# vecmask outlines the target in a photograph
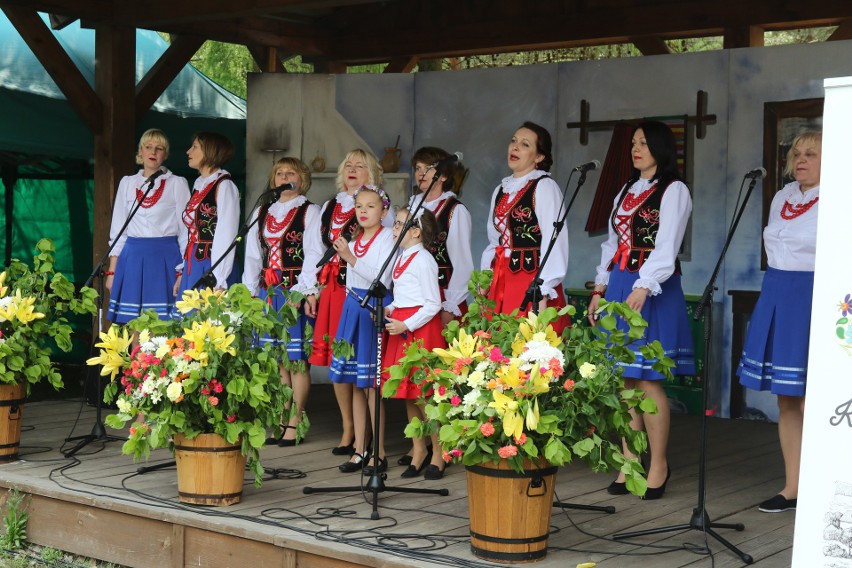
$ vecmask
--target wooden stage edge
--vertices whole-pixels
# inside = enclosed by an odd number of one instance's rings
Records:
[[[50,401],[26,404],[20,461],[0,465],[0,486],[29,494],[28,541],[130,567],[158,568],[197,567],[305,568],[458,566],[473,567],[498,566],[470,554],[465,468],[452,465],[442,480],[402,479],[395,459],[408,447],[401,434],[405,411],[392,405],[388,415],[388,487],[450,490],[447,497],[387,491],[378,495],[379,520],[370,520],[372,506],[359,490],[305,494],[302,488],[360,484],[358,474],[340,474],[336,466],[344,460],[328,451],[338,442],[336,407],[330,394],[319,387],[308,408],[313,425],[305,443],[292,448],[267,448],[263,453],[264,465],[279,476],[269,475],[261,488],[255,488],[247,471],[241,504],[221,508],[189,506],[178,503],[174,467],[138,475],[131,457],[120,455],[121,442],[93,442],[72,458],[65,458],[60,451],[67,435],[87,433],[94,423],[95,411],[77,401]],[[583,562],[596,562],[598,567],[658,567],[743,566],[743,562],[711,537],[707,542],[714,558],[689,549],[705,545],[704,535],[697,530],[644,537],[628,542],[610,540],[614,533],[687,524],[696,501],[698,418],[674,415],[669,455],[673,474],[664,499],[648,503],[631,496],[612,497],[603,490],[611,479],[576,463],[561,469],[556,482],[556,497],[564,502],[617,507],[615,514],[554,508],[547,557],[535,564],[541,568],[572,567]],[[717,531],[752,557],[757,568],[783,568],[791,563],[794,513],[771,515],[757,513],[755,505],[781,487],[783,471],[774,424],[712,419],[708,437],[708,511],[713,521],[745,524],[745,531]],[[148,465],[170,460],[169,453],[161,450],[153,453]]]

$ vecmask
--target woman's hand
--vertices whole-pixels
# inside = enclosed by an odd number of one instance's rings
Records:
[[[409,331],[409,330],[403,321],[394,319],[388,318],[385,326],[387,331],[391,335],[398,335],[403,334]]]
[[[175,284],[173,288],[173,294],[177,300],[181,298],[178,298],[182,276],[181,274],[177,274],[176,280]]]
[[[443,327],[446,327],[449,323],[455,319],[455,316],[451,311],[441,310],[440,315],[441,322]]]
[[[316,295],[309,295],[305,297],[304,307],[305,313],[308,317],[315,318],[317,314],[317,300]]]
[[[588,307],[588,322],[593,326],[597,326],[599,318],[599,314],[596,313],[598,309],[599,303],[602,296],[598,294],[596,294],[591,296]]]
[[[114,279],[114,275],[110,274],[108,275],[107,275],[104,281],[104,287],[105,287],[107,291],[111,293],[112,288]]]
[[[339,237],[331,244],[341,259],[345,261],[348,264],[354,266],[356,259],[349,248],[349,244],[347,240],[342,237]]]
[[[646,288],[634,288],[625,301],[627,306],[640,313],[647,298],[650,294],[650,290]]]

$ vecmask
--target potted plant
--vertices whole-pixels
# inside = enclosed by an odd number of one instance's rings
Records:
[[[32,267],[14,258],[0,277],[0,462],[17,458],[23,402],[32,385],[45,380],[57,390],[63,387],[63,381],[50,356],[54,347],[68,353],[72,348],[70,324],[66,318],[68,314],[94,314],[96,291],[85,286],[78,296],[72,283],[60,273],[55,272],[55,247],[50,239],[41,239],[37,244]]]
[[[283,348],[268,344],[261,346],[257,339],[262,333],[283,340],[287,329],[295,320],[295,309],[286,305],[277,313],[265,302],[252,296],[245,286],[238,284],[227,290],[187,291],[176,305],[182,317],[162,322],[152,310],[122,327],[114,326],[101,335],[100,355],[89,360],[89,365],[103,365],[101,373],[112,378],[105,392],[105,400],[115,400],[119,411],[106,419],[108,426],[119,429],[131,422],[129,438],[121,450],[139,459],[148,456],[152,448],[169,447],[176,451],[180,499],[185,502],[208,504],[230,504],[238,501],[242,486],[242,471],[247,457],[257,487],[261,484],[263,471],[258,452],[264,445],[267,429],[278,426],[285,405],[292,399],[292,389],[280,382],[279,365]],[[234,475],[229,487],[202,489],[181,487],[194,481],[181,467],[190,455],[222,458],[219,462]],[[138,334],[138,345],[134,347],[129,330]],[[200,476],[217,480],[220,474]],[[208,462],[202,469],[216,465]]]
[[[656,412],[654,401],[642,397],[642,391],[625,389],[619,364],[633,362],[634,354],[626,345],[643,335],[645,324],[640,315],[623,304],[601,302],[600,327],[592,327],[577,320],[558,337],[549,324],[558,316],[554,308],[524,317],[491,313],[493,303],[477,292],[490,284],[491,271],[473,274],[471,289],[475,299],[461,325],[452,321],[444,332],[449,347],[429,352],[413,344],[398,365],[392,367],[383,394],[393,394],[402,378],[415,368],[414,380],[423,386],[426,423],[415,419],[405,428],[408,436],[425,436],[437,429],[445,461],[461,461],[467,468],[472,535],[479,533],[473,522],[492,514],[515,522],[515,528],[503,527],[485,541],[472,540],[472,550],[480,556],[529,561],[545,556],[555,468],[579,458],[596,471],[624,471],[628,490],[642,496],[647,487],[639,461],[622,455],[621,438],[637,456],[647,448],[647,436],[630,428],[630,410]],[[655,368],[665,374],[672,365],[657,342],[640,349],[648,360],[658,359]],[[512,497],[535,494],[536,486],[549,489],[532,506],[527,498],[517,500],[518,510],[508,511]],[[515,488],[493,485],[488,478],[515,480]],[[616,318],[622,318],[630,325],[627,333],[616,329]],[[528,541],[503,547],[494,545],[494,541]],[[497,506],[492,513],[480,508],[489,501]],[[528,519],[538,511],[547,519]],[[575,309],[568,305],[564,310],[573,316]],[[479,496],[481,488],[491,495]]]

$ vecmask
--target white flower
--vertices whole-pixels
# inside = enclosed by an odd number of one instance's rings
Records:
[[[119,397],[116,403],[117,407],[120,413],[125,414],[129,414],[132,408],[132,404],[124,398]]]
[[[551,345],[546,341],[531,341],[526,344],[527,349],[517,357],[522,363],[522,368],[527,371],[534,365],[547,367],[551,360],[555,359],[560,362],[560,366],[564,366],[564,357],[561,350]]]
[[[170,401],[174,402],[183,395],[182,383],[178,382],[173,382],[168,385],[166,391],[166,395]]]
[[[468,386],[475,390],[473,392],[478,392],[476,389],[484,385],[486,381],[484,372],[478,369],[477,369],[468,376],[466,381]]]
[[[582,378],[587,379],[593,376],[596,372],[596,365],[587,362],[582,364],[579,368],[579,372]]]

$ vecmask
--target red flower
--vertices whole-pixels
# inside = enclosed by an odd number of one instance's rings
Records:
[[[446,387],[442,385],[441,384],[438,388],[438,392],[440,396],[444,396],[446,393]]]
[[[458,395],[454,395],[451,399],[450,401],[452,405],[452,406],[456,406],[460,405],[462,398]]]
[[[131,426],[129,429],[129,432],[131,436],[136,434],[137,431],[135,427]]]
[[[491,422],[487,422],[480,425],[480,432],[486,437],[490,437],[495,432],[495,428]]]
[[[507,459],[513,457],[517,455],[517,447],[513,445],[508,445],[498,449],[498,454],[500,458]]]
[[[218,394],[222,393],[222,392],[224,388],[222,384],[220,383],[216,383],[213,388],[213,392],[217,393]]]
[[[217,397],[213,396],[209,396],[208,399],[209,403],[213,406],[214,406],[218,405],[219,401],[219,400]]]
[[[230,423],[232,423],[236,421],[236,416],[234,415],[229,415],[227,418],[227,422]]]
[[[572,391],[574,387],[575,383],[576,382],[570,379],[568,379],[564,382],[563,386],[566,391]]]
[[[525,433],[522,432],[520,436],[519,437],[515,437],[515,440],[518,445],[522,445],[527,441],[527,437]]]
[[[457,448],[450,451],[450,455],[455,458],[460,458],[462,455],[462,451]],[[450,460],[446,460],[444,461],[448,461]]]

